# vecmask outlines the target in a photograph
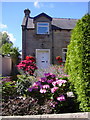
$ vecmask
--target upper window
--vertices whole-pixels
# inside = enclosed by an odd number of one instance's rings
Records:
[[[37,25],[37,34],[49,34],[49,23],[45,22],[38,22]]]

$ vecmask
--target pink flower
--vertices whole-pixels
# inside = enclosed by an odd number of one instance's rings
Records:
[[[45,73],[44,75],[45,77],[49,77],[50,75],[50,73]]]
[[[53,79],[49,79],[51,80],[47,80],[47,83],[52,83],[53,81]]]
[[[33,88],[28,88],[29,91],[32,92]]]
[[[53,93],[59,88],[57,87],[53,87],[52,89],[51,87],[51,92]]]
[[[65,97],[66,96],[62,95],[56,98],[58,99],[56,100],[61,101],[65,101]]]
[[[57,81],[55,81],[51,83],[53,84],[51,85],[55,86],[57,83]]]
[[[35,86],[32,87],[27,89],[31,92],[34,90],[37,90],[39,88]]]
[[[59,80],[57,81],[56,81],[59,86],[60,86],[68,81],[64,80]]]
[[[37,86],[39,86],[35,83],[31,86],[35,86],[33,87]]]
[[[58,103],[54,101],[52,101],[48,104],[52,107],[55,107]]]
[[[48,79],[45,77],[41,77],[43,78],[39,79],[40,82],[44,82]]]
[[[46,89],[51,87],[48,85],[43,85],[43,88],[47,88]]]
[[[32,86],[36,87],[41,85],[41,83],[42,82],[38,81],[34,83],[33,84]]]
[[[46,89],[40,89],[40,93],[46,93]]]
[[[55,107],[55,104],[51,103],[50,102],[50,106]]]
[[[56,75],[51,73],[50,72],[51,78],[55,78],[56,76]]]

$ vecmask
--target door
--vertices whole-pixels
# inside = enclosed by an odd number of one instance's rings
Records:
[[[48,49],[37,49],[36,52],[36,63],[38,68],[45,68],[49,67],[50,63],[50,50]]]

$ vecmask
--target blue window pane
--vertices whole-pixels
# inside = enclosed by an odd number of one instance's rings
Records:
[[[43,23],[39,22],[41,23],[37,23],[37,34],[49,34],[49,23],[44,23],[46,22]]]
[[[38,33],[45,34],[49,33],[48,32],[48,27],[38,27]]]

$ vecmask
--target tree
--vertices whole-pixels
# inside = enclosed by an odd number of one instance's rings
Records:
[[[67,56],[66,59],[66,63],[65,65],[67,73],[70,75],[70,79],[72,87],[73,87],[73,91],[75,92],[77,96],[77,100],[80,102],[80,109],[83,111],[90,111],[90,15],[88,14],[87,14],[78,21],[75,27],[72,32],[70,43],[68,46]]]
[[[0,54],[5,55],[10,55],[10,56],[15,58],[16,57],[17,59],[20,54],[19,53],[19,49],[15,47],[13,47],[13,43],[11,42],[7,33],[6,32],[2,33],[0,31]]]
[[[16,65],[17,63],[18,65],[19,59],[19,54],[20,56],[19,49],[17,47],[13,47],[13,43],[11,42],[9,37],[7,33],[1,33],[0,31],[0,54],[2,55],[6,55],[11,57],[12,59],[12,69],[13,67],[12,72],[14,76],[17,72]]]

